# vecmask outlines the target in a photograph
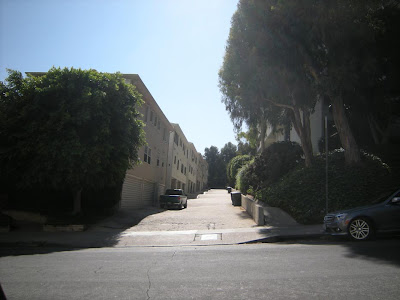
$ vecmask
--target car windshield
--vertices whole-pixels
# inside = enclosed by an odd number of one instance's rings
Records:
[[[372,201],[371,205],[372,204],[378,204],[383,202],[387,200],[396,190],[391,190],[390,192],[386,192],[381,194],[378,198],[375,199],[377,200]]]

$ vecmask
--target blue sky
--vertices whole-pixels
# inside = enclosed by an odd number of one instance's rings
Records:
[[[215,144],[220,150],[228,141],[236,143],[232,124],[223,104],[218,86],[218,71],[222,64],[226,43],[229,33],[231,18],[236,9],[238,0],[57,0],[0,0],[0,82],[6,78],[6,67],[23,72],[36,71],[46,71],[52,67],[71,67],[85,69],[95,69],[102,72],[138,73],[171,123],[179,123],[189,141],[193,142],[198,152],[204,153],[204,148]]]

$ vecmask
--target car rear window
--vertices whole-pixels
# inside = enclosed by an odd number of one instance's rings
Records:
[[[181,195],[183,194],[181,190],[167,190],[166,193],[166,195]]]

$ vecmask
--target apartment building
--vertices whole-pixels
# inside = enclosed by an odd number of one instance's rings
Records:
[[[207,186],[208,174],[208,167],[207,163],[197,151],[193,143],[189,142],[178,124],[170,123],[138,75],[134,74],[123,74],[123,77],[127,83],[135,85],[138,91],[142,94],[144,103],[138,110],[143,115],[142,119],[145,124],[144,130],[146,135],[147,144],[139,150],[140,164],[127,171],[122,191],[121,202],[121,208],[139,208],[154,205],[158,205],[159,196],[164,193],[167,188],[179,188],[184,190],[188,193],[193,193],[201,191]],[[201,157],[201,172],[198,172],[200,159]]]
[[[169,145],[169,161],[167,175],[167,181],[170,188],[175,188],[182,189],[186,191],[187,183],[187,174],[189,155],[189,143],[186,138],[182,130],[178,124],[172,123],[173,131],[170,132]]]
[[[174,130],[170,123],[141,79],[138,74],[123,74],[126,83],[135,85],[137,89],[142,95],[144,103],[138,110],[143,115],[142,119],[145,125],[144,129],[146,137],[147,144],[139,150],[140,164],[127,171],[123,186],[121,198],[121,208],[140,208],[145,206],[156,205],[160,194],[163,194],[167,186],[167,170],[170,132]]]
[[[193,143],[189,143],[189,155],[187,163],[188,164],[187,185],[187,193],[192,194],[197,192],[196,185],[197,176],[198,162],[198,153]]]

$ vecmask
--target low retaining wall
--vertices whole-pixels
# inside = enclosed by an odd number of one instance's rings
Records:
[[[257,225],[262,226],[260,225],[265,225],[264,212],[264,208],[262,205],[258,204],[256,200],[249,196],[241,195],[241,200],[242,206],[253,219]]]
[[[262,202],[256,200],[250,196],[246,196],[242,195],[242,206],[253,219],[258,226],[264,225],[268,225],[280,227],[294,226],[298,224],[291,216],[281,209],[277,207],[272,207],[268,206]]]

